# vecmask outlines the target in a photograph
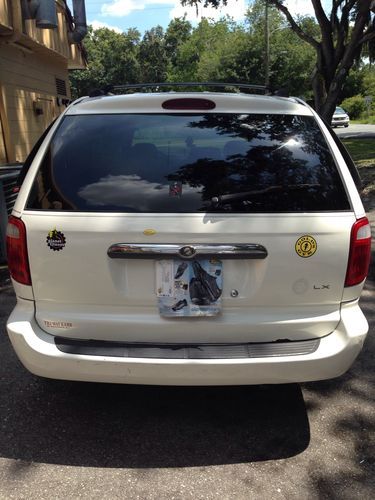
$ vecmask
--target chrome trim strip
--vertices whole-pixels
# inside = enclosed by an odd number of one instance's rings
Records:
[[[127,259],[144,259],[167,258],[182,258],[184,259],[217,257],[221,259],[266,259],[268,252],[264,246],[257,244],[187,244],[183,245],[175,244],[158,244],[136,243],[116,243],[109,247],[107,253],[110,258]],[[188,247],[193,252],[185,252]]]
[[[76,354],[96,356],[140,358],[173,359],[241,359],[298,356],[313,354],[320,346],[320,339],[314,339],[303,341],[235,344],[162,344],[133,343],[89,340],[82,340],[60,337],[54,337],[55,345],[60,351],[71,354]]]

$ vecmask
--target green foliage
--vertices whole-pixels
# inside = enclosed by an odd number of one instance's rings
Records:
[[[314,51],[312,47],[306,43],[302,42],[294,32],[288,27],[283,28],[271,34],[270,43],[270,77],[271,87],[276,88],[286,88],[291,95],[302,96],[309,98],[312,94],[310,79],[314,66]],[[305,20],[310,21],[310,19]]]
[[[122,33],[118,33],[112,30],[105,28],[94,30],[90,26],[88,35],[85,39],[85,47],[88,54],[89,64],[87,70],[72,72],[70,78],[72,93],[74,98],[87,95],[90,90],[97,88],[102,88],[106,85],[137,82],[139,75],[139,64],[137,56],[137,48],[140,38],[140,33],[134,29],[130,29],[126,32]]]
[[[363,96],[359,95],[358,95],[351,97],[344,100],[341,104],[341,105],[349,115],[351,119],[352,118],[355,119],[359,117],[365,110],[365,102]]]
[[[292,15],[288,7],[288,2],[281,0],[254,0],[249,10],[250,34],[256,35],[257,31],[253,29],[253,25],[263,25],[263,30],[269,24],[269,34],[273,32],[273,22],[278,22],[277,15],[274,11],[273,6],[284,15],[290,27],[299,38],[310,45],[314,51],[313,57],[314,71],[311,76],[311,84],[314,90],[315,107],[319,113],[329,121],[333,113],[335,104],[340,98],[349,72],[355,64],[359,64],[362,57],[366,57],[373,63],[375,56],[375,21],[373,3],[368,0],[332,0],[330,6],[321,0],[311,0],[318,23],[311,19],[311,25],[307,24],[303,17],[296,15]],[[227,0],[181,0],[182,5],[211,6],[216,8],[227,4]],[[269,23],[264,22],[263,12],[268,12]],[[267,56],[267,69],[269,59]]]
[[[249,28],[250,34],[257,35],[264,39],[265,33],[265,0],[256,0],[251,3],[246,14],[246,22]],[[288,26],[283,17],[275,7],[269,5],[268,10],[269,29],[271,33],[276,30]]]
[[[373,99],[374,102],[375,100],[375,70],[374,66],[367,65],[364,69],[363,72],[363,87],[362,94],[365,95],[371,95]]]
[[[160,25],[145,32],[144,36],[139,46],[139,53],[138,57],[140,69],[140,82],[164,82],[167,75],[167,68],[168,62],[163,28]]]
[[[264,0],[255,0],[250,4],[244,23],[236,23],[228,17],[215,22],[204,18],[194,29],[186,18],[173,19],[165,31],[160,25],[146,31],[142,37],[136,29],[130,29],[123,33],[118,33],[106,28],[96,30],[90,29],[84,43],[88,54],[88,70],[71,72],[71,85],[74,98],[86,94],[94,88],[102,88],[108,85],[145,82],[180,81],[223,81],[261,84],[265,82],[265,63]],[[285,88],[291,95],[302,96],[309,100],[312,96],[310,78],[314,67],[316,55],[313,47],[300,39],[277,9],[269,5],[269,23],[270,27],[269,44],[270,78],[271,88]],[[375,103],[375,72],[368,67],[359,67],[351,71],[342,98],[348,98],[355,94],[374,95]],[[297,22],[305,32],[319,40],[320,29],[313,17],[299,17]]]
[[[375,68],[367,64],[352,69],[349,74],[346,81],[341,98],[342,99],[356,95],[360,94],[363,96],[369,95],[373,97],[373,100],[375,100]]]
[[[180,45],[173,63],[168,67],[168,80],[173,81],[203,80],[239,81],[257,84],[264,84],[265,79],[264,66],[265,48],[264,31],[264,12],[262,0],[258,0],[252,4],[248,11],[245,24],[237,24],[227,18],[214,22],[203,19],[192,32],[190,37]],[[283,20],[281,16],[276,9],[270,7],[270,75],[271,87],[276,88],[285,87],[291,94],[310,97],[311,93],[309,81],[314,62],[314,52],[311,46],[301,41]],[[305,18],[300,21],[305,24],[307,30],[316,31],[316,22],[311,18]]]
[[[176,64],[177,59],[180,47],[184,43],[189,39],[191,35],[192,27],[191,23],[184,18],[176,18],[171,21],[166,31],[165,36],[165,47],[166,53],[168,60],[172,66]]]
[[[168,77],[170,81],[187,81],[191,80],[204,81],[212,80],[225,81],[248,81],[251,77],[248,71],[259,67],[259,54],[255,54],[255,49],[251,47],[245,30],[242,25],[237,25],[228,19],[224,19],[214,23],[203,19],[185,42],[180,45],[174,61],[169,68]]]
[[[123,33],[117,33],[109,29],[90,30],[85,42],[89,62],[87,71],[74,71],[71,76],[72,93],[75,98],[86,94],[94,88],[102,88],[108,85],[143,82],[184,81],[237,81],[256,84],[263,84],[265,80],[264,67],[265,47],[264,30],[264,0],[256,0],[248,10],[245,23],[236,23],[228,17],[215,22],[204,18],[195,28],[184,18],[172,20],[165,32],[160,26],[147,30],[141,40],[140,33],[133,29]],[[309,77],[313,68],[313,48],[300,40],[283,19],[278,10],[270,6],[270,82],[274,88],[286,87],[292,95],[303,95],[310,98]],[[306,24],[305,29],[316,30],[316,23],[310,18],[303,18],[300,22]]]
[[[354,112],[350,112],[348,107],[349,116],[354,119],[359,119],[361,123],[369,123],[374,124],[375,120],[375,71],[374,67],[368,64],[352,70],[349,75],[344,90],[344,96],[348,97],[342,101],[342,105],[346,110],[345,106],[353,108]],[[364,96],[372,96],[372,101],[370,106],[365,105]]]
[[[352,122],[352,123],[363,124],[370,124],[375,125],[375,115],[367,115],[367,113],[364,113],[359,119]]]
[[[354,161],[357,162],[365,161],[368,162],[372,161],[374,164],[375,154],[375,141],[372,139],[360,139],[354,138],[356,139],[344,139],[343,141],[345,145],[349,151]]]

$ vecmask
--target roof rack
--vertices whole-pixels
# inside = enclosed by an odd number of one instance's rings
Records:
[[[90,98],[105,95],[109,95],[118,92],[122,92],[146,89],[147,90],[155,89],[157,92],[159,89],[172,88],[185,88],[194,87],[217,88],[225,89],[226,88],[234,88],[239,90],[244,89],[250,91],[262,92],[264,94],[268,94],[270,90],[267,86],[232,82],[164,82],[160,83],[147,83],[135,84],[113,85],[109,85],[101,89],[95,89],[89,93]]]

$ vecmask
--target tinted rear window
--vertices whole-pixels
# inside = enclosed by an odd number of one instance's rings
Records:
[[[202,212],[241,213],[297,212],[346,210],[350,208],[338,171],[322,134],[313,117],[285,115],[211,114],[159,114],[67,116],[60,126],[41,165],[28,201],[28,209],[83,211],[88,212],[94,211],[170,213]]]

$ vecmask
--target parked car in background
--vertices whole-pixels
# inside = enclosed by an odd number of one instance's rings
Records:
[[[336,127],[341,126],[348,127],[349,125],[350,120],[349,116],[344,109],[340,107],[336,107],[335,111],[332,118],[331,125],[332,127]]]
[[[345,373],[361,350],[369,326],[357,302],[369,268],[371,230],[356,187],[357,173],[336,135],[309,106],[300,99],[231,92],[157,92],[83,97],[68,107],[45,134],[27,161],[20,178],[24,179],[8,225],[7,242],[10,271],[18,302],[7,323],[9,337],[21,361],[33,373],[49,378],[139,384],[194,385],[230,385],[299,382],[332,378]]]

